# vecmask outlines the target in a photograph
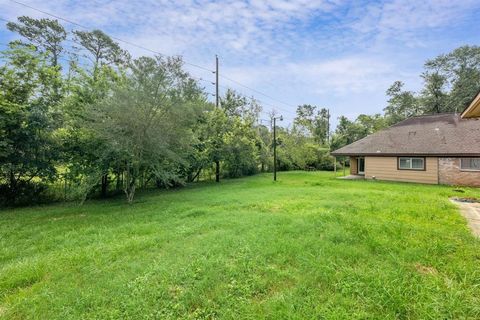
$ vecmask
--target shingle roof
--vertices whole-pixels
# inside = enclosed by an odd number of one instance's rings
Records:
[[[385,155],[447,155],[480,156],[480,119],[461,119],[460,115],[452,114],[438,114],[432,115],[413,117],[396,124],[384,130],[382,130],[332,152],[332,155],[376,155],[380,156]]]

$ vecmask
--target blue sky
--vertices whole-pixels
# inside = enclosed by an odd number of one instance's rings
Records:
[[[480,0],[438,0],[348,1],[268,0],[234,1],[182,0],[174,1],[152,0],[122,0],[112,1],[90,0],[69,0],[45,1],[18,0],[34,7],[69,19],[92,28],[99,28],[114,36],[169,55],[182,54],[186,61],[213,69],[215,53],[220,57],[221,74],[275,98],[268,98],[221,77],[221,91],[230,86],[265,103],[265,111],[270,111],[273,107],[287,119],[286,124],[293,118],[296,105],[307,103],[330,108],[333,118],[343,115],[353,118],[362,113],[380,113],[386,104],[385,91],[394,80],[403,80],[409,90],[417,91],[422,86],[420,75],[425,60],[465,44],[480,45],[480,26],[477,21],[480,14]],[[0,0],[0,18],[13,20],[20,15],[40,17],[46,16],[8,0]],[[202,69],[186,66],[193,76],[213,81],[214,75]],[[7,31],[3,22],[0,31],[0,43],[6,43],[14,36]],[[121,45],[135,56],[151,54],[138,48]],[[214,88],[208,81],[203,81],[207,91],[213,92]],[[64,23],[69,30],[80,28]]]

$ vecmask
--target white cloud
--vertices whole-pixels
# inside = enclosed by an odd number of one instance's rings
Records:
[[[181,54],[190,62],[213,68],[214,54],[219,54],[221,59],[221,73],[291,104],[302,103],[303,99],[316,100],[329,99],[331,104],[356,96],[363,112],[373,111],[368,97],[374,95],[378,101],[390,83],[397,79],[416,84],[425,57],[424,52],[430,49],[432,38],[436,40],[441,48],[448,46],[450,40],[443,37],[443,31],[468,19],[475,19],[480,5],[478,0],[447,1],[443,0],[398,0],[374,2],[334,0],[225,0],[221,1],[199,0],[145,0],[141,1],[121,0],[59,0],[55,1],[21,0],[33,6],[94,28],[100,28],[120,38],[169,55]],[[45,16],[39,13],[5,0],[0,17],[13,20],[18,15]],[[188,67],[195,76],[213,79],[212,73]],[[140,49],[123,45],[135,55],[152,54]],[[222,83],[237,88],[248,94],[255,94],[224,79]],[[68,28],[78,28],[67,24]]]
[[[436,28],[447,28],[460,22],[468,15],[478,9],[480,5],[477,0],[464,0],[460,1],[442,0],[394,0],[394,1],[372,4],[364,8],[356,8],[357,19],[350,25],[354,30],[360,33],[370,33],[374,34],[376,39],[382,41],[394,39],[404,41],[407,46],[423,46],[423,42],[418,40],[424,36],[422,32]]]

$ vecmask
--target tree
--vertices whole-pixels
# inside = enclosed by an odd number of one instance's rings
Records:
[[[404,83],[400,81],[395,81],[388,89],[386,93],[389,98],[387,107],[384,108],[385,116],[387,118],[387,122],[391,125],[415,115],[417,115],[421,113],[419,106],[418,100],[414,93],[410,91],[403,91]]]
[[[422,76],[424,80],[424,88],[421,93],[421,101],[423,112],[427,114],[440,113],[448,111],[447,104],[447,99],[448,95],[444,91],[446,83],[446,78],[437,71],[431,73],[425,72]]]
[[[397,80],[387,91],[387,95],[389,96],[388,105],[384,110],[390,124],[392,124],[414,115],[447,112],[458,112],[464,109],[471,101],[480,88],[480,47],[476,46],[462,46],[447,54],[443,54],[438,56],[433,59],[427,60],[424,66],[425,71],[421,75],[424,81],[424,85],[418,96],[409,91],[403,91],[404,84]]]
[[[91,104],[100,99],[107,93],[110,85],[114,84],[118,77],[112,67],[114,65],[124,68],[130,59],[130,55],[125,51],[105,33],[99,30],[94,30],[90,32],[82,31],[74,31],[75,41],[90,54],[85,56],[93,62],[93,70],[91,74],[80,69],[78,77],[84,84],[76,88],[80,89],[75,93],[80,93],[82,97],[82,104]],[[93,163],[101,167],[104,173],[100,178],[102,197],[106,197],[109,183],[109,169],[113,160],[109,157],[104,157]],[[83,144],[84,147],[90,144]],[[94,145],[98,145],[97,141]],[[76,97],[81,97],[77,94]],[[81,109],[83,107],[77,106]]]
[[[272,134],[269,130],[265,125],[258,125],[254,128],[257,132],[256,136],[257,136],[256,144],[258,151],[258,160],[260,163],[260,171],[263,172],[269,170],[273,165],[273,153],[272,146],[273,139]]]
[[[329,111],[325,108],[319,108],[315,106],[311,105],[302,105],[297,107],[297,115],[294,120],[294,124],[297,130],[313,138],[315,142],[325,145],[328,144],[329,128]]]
[[[2,54],[2,58],[6,61],[4,66],[0,67],[0,120],[0,174],[6,186],[6,195],[11,204],[15,203],[18,197],[30,187],[35,178],[40,182],[51,181],[56,175],[55,161],[58,150],[53,134],[56,127],[54,116],[57,100],[55,89],[61,85],[61,75],[58,68],[50,66],[46,63],[46,55],[37,52],[35,47],[12,44],[11,49]]]
[[[361,114],[353,122],[344,116],[340,116],[338,125],[332,138],[331,150],[335,150],[361,139],[382,129],[388,126],[388,119],[380,114],[376,114],[372,116]]]
[[[168,180],[180,178],[178,175],[179,165],[186,160],[187,151],[193,144],[192,126],[195,118],[194,113],[195,104],[203,103],[201,91],[193,80],[182,69],[182,61],[178,58],[169,58],[165,60],[159,57],[154,58],[142,57],[133,61],[125,82],[118,83],[113,88],[111,94],[91,106],[90,113],[91,127],[105,143],[106,148],[102,152],[108,155],[114,153],[114,159],[121,165],[125,179],[123,187],[128,201],[132,203],[136,189],[142,179],[155,179],[157,184],[168,183]]]
[[[86,31],[74,31],[75,39],[80,45],[90,53],[91,57],[86,56],[94,63],[94,74],[96,74],[99,64],[112,65],[124,65],[130,60],[130,55],[124,50],[106,34],[100,30],[94,30],[90,32]]]
[[[66,39],[67,33],[63,26],[56,20],[52,20],[47,18],[36,19],[25,16],[18,17],[18,23],[12,22],[7,22],[7,28],[11,31],[19,33],[22,36],[29,40],[29,42],[40,48],[44,52],[51,57],[51,63],[53,67],[59,65],[58,61],[60,56],[64,49],[61,44]]]
[[[120,166],[117,162],[115,167],[112,167],[115,162],[114,155],[99,151],[106,150],[105,143],[91,127],[88,117],[88,107],[97,103],[108,96],[111,92],[111,88],[124,81],[125,77],[121,72],[117,72],[109,66],[100,66],[97,70],[95,76],[80,68],[74,67],[75,71],[68,82],[69,92],[62,105],[64,118],[64,124],[57,134],[62,142],[62,157],[68,178],[77,187],[79,196],[84,197],[86,192],[91,191],[99,185],[101,197],[106,197],[110,181],[109,176],[110,171],[116,174],[118,191],[120,187]]]
[[[201,131],[201,141],[203,142],[202,146],[204,149],[204,154],[208,160],[205,164],[214,162],[215,166],[215,176],[216,182],[220,182],[220,166],[225,154],[225,144],[224,137],[228,129],[228,118],[224,110],[220,108],[215,108],[206,114],[206,120],[203,124]]]
[[[227,89],[225,96],[220,98],[220,104],[225,113],[228,118],[233,118],[238,117],[250,122],[253,123],[257,121],[262,108],[254,98],[248,98],[238,93],[231,89]]]

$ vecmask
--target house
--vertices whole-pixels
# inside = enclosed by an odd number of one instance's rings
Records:
[[[370,179],[453,185],[480,186],[480,91],[473,101],[461,114],[438,114],[413,117],[398,123],[386,129],[382,130],[332,152],[334,156],[348,156],[350,160],[350,174]]]

